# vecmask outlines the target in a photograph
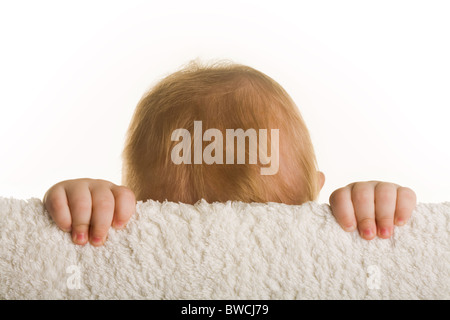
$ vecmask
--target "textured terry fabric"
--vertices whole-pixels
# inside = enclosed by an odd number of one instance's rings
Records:
[[[141,201],[137,203],[137,211],[124,230],[110,230],[108,239],[103,247],[73,245],[69,234],[58,229],[45,210],[40,199],[33,198],[26,200],[0,197],[0,299],[450,299],[450,203],[419,203],[410,221],[403,227],[396,227],[392,239],[363,240],[357,232],[347,233],[338,226],[327,204],[309,202],[297,207],[275,203],[251,203],[231,202],[210,204],[204,201],[191,205],[169,202]]]

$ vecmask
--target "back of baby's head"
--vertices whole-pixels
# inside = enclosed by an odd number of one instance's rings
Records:
[[[233,200],[248,202],[278,202],[297,204],[316,199],[319,191],[316,172],[317,168],[316,160],[308,131],[294,102],[280,85],[268,76],[248,66],[224,62],[207,65],[192,62],[181,70],[167,76],[146,93],[138,103],[127,133],[123,155],[123,183],[135,192],[137,200],[166,200],[193,204],[202,198],[209,202]],[[239,145],[227,138],[227,129],[235,132],[254,133],[258,135],[258,144],[252,148],[249,135],[245,139],[245,161],[238,161]],[[272,165],[260,157],[263,148],[272,161],[277,161],[271,174],[262,174],[262,169]],[[189,148],[183,148],[179,155],[181,140],[178,132],[187,132],[183,140],[190,139]],[[206,161],[201,157],[212,149],[216,162]],[[224,137],[207,135],[208,129],[215,129],[214,133],[222,132]],[[179,156],[186,161],[174,161],[174,156]],[[267,137],[265,141],[260,134],[265,132]],[[222,150],[223,162],[218,156]],[[279,151],[278,160],[274,155]]]

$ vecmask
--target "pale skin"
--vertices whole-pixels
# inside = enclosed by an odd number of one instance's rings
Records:
[[[83,178],[63,181],[56,184],[47,191],[43,199],[46,209],[59,228],[71,233],[74,244],[84,245],[88,242],[94,246],[102,246],[105,242],[110,228],[120,229],[124,228],[135,211],[136,201],[134,193],[128,188],[104,180]],[[351,232],[357,229],[361,237],[370,241],[376,237],[387,239],[393,235],[394,226],[402,226],[409,220],[416,205],[416,194],[409,188],[392,183],[377,181],[365,181],[352,183],[333,192],[329,199],[332,212],[340,226],[346,231]],[[323,187],[325,180],[324,174],[318,170],[319,185]]]

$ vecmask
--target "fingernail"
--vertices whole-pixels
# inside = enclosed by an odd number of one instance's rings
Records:
[[[122,229],[125,225],[125,223],[121,222],[115,222],[114,224],[114,228],[118,229]]]
[[[343,229],[348,232],[354,231],[356,226],[354,225],[349,225],[351,226],[347,226]]]
[[[396,223],[398,226],[403,226],[405,223],[405,221],[401,219],[398,219]]]
[[[372,235],[372,230],[370,229],[365,229],[363,232],[364,236],[369,237],[373,236]]]
[[[93,237],[92,240],[93,243],[96,244],[101,244],[103,242],[101,237]]]
[[[390,236],[390,232],[389,228],[381,228],[380,233],[380,235],[386,237]]]
[[[84,233],[77,233],[75,236],[75,240],[77,243],[81,243],[84,242],[85,238],[85,237]]]

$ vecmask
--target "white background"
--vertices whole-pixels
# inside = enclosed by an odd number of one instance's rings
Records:
[[[49,187],[61,180],[86,177],[104,179],[121,184],[121,154],[125,133],[135,107],[142,94],[162,77],[176,70],[191,59],[228,59],[251,66],[271,76],[287,90],[299,107],[311,133],[320,167],[327,179],[318,202],[327,202],[332,191],[353,181],[384,180],[411,187],[417,192],[419,202],[450,201],[450,89],[450,7],[447,1],[139,1],[0,1],[0,195],[26,199],[33,197],[41,198]]]

